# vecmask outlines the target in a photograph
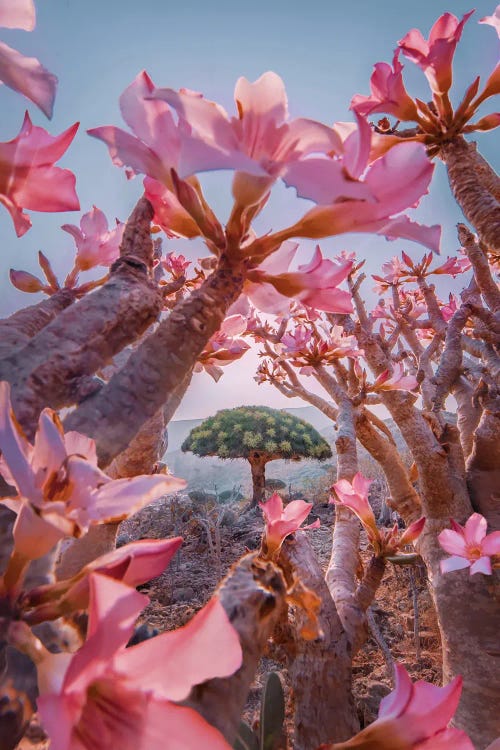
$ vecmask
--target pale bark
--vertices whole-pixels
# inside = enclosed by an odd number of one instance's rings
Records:
[[[285,606],[286,585],[280,569],[271,562],[259,560],[254,552],[244,557],[233,567],[228,575],[219,586],[216,593],[222,604],[231,623],[238,633],[243,653],[243,662],[239,670],[230,677],[210,680],[194,688],[185,703],[199,712],[205,719],[218,728],[230,744],[234,742],[243,709],[263,651]]]
[[[338,741],[348,738],[359,729],[351,689],[352,673],[352,655],[351,644],[343,628],[336,608],[324,579],[322,570],[305,535],[297,533],[293,540],[286,541],[280,558],[281,562],[298,576],[302,584],[311,589],[321,600],[318,616],[318,623],[323,635],[315,640],[306,640],[298,634],[305,616],[296,610],[297,626],[294,630],[294,640],[289,667],[289,672],[295,700],[295,730],[293,746],[295,750],[309,750],[325,740]]]
[[[180,382],[189,376],[199,356],[210,337],[218,330],[229,307],[241,292],[244,276],[243,269],[236,269],[223,258],[217,268],[200,287],[176,307],[151,335],[138,346],[122,369],[97,393],[84,401],[65,420],[66,429],[77,430],[96,439],[101,467],[105,467],[120,453],[124,450],[143,424],[155,414],[177,389]],[[120,419],[116,420],[116,414],[120,414]]]
[[[458,674],[463,676],[463,689],[460,703],[454,719],[454,725],[464,730],[471,738],[476,750],[482,750],[500,734],[500,714],[492,708],[500,702],[500,688],[498,678],[498,634],[500,630],[500,615],[498,583],[489,577],[479,574],[470,577],[468,569],[442,575],[439,570],[439,560],[444,556],[437,540],[437,535],[447,524],[447,519],[438,520],[428,519],[418,546],[428,571],[440,628],[443,657],[443,680],[445,684]],[[463,523],[466,519],[459,516],[458,521]]]
[[[63,289],[34,305],[21,309],[0,322],[0,360],[24,346],[41,330],[49,323],[63,310],[74,302],[76,298],[72,290]]]
[[[482,241],[491,249],[500,250],[500,206],[499,199],[490,190],[490,182],[484,180],[484,173],[478,167],[478,155],[474,144],[466,142],[463,137],[458,137],[441,146],[441,155],[447,167],[449,183],[456,200],[468,221],[473,225]]]
[[[77,400],[80,381],[93,374],[125,346],[143,334],[160,313],[163,304],[160,292],[150,276],[152,261],[152,244],[149,231],[153,211],[148,201],[141,199],[128,221],[120,249],[120,257],[111,267],[109,280],[101,287],[61,312],[22,348],[0,362],[0,379],[9,381],[12,386],[12,399],[16,415],[29,437],[33,436],[39,414],[44,407],[58,408],[71,405]]]

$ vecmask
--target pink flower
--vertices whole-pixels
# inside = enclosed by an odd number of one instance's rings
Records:
[[[27,214],[23,212],[22,207],[38,211],[47,212],[79,210],[79,202],[75,190],[75,177],[71,171],[53,166],[63,155],[72,141],[78,128],[78,122],[59,136],[53,137],[43,129],[33,125],[27,112],[20,133],[16,138],[8,142],[0,143],[0,200],[10,213],[18,236],[22,235],[31,227],[31,222]]]
[[[0,385],[0,471],[7,483],[15,487],[18,495],[1,501],[18,514],[14,529],[16,553],[26,559],[36,559],[52,548],[56,542],[65,536],[80,536],[86,532],[91,524],[121,520],[162,495],[185,487],[185,481],[168,475],[140,476],[129,479],[112,480],[98,468],[94,441],[79,433],[71,432],[65,434],[56,413],[49,409],[42,410],[33,446],[28,442],[15,418],[10,401],[10,385],[2,381]]]
[[[0,26],[12,29],[21,29],[27,31],[33,31],[35,27],[36,16],[35,12],[35,8],[33,0],[0,0]]]
[[[235,99],[238,111],[238,117],[230,117],[220,105],[205,99],[198,93],[186,90],[156,89],[154,96],[166,102],[176,110],[180,118],[188,123],[196,143],[195,150],[201,158],[206,149],[212,154],[219,150],[221,156],[218,163],[210,168],[230,168],[238,170],[233,183],[233,193],[238,203],[243,206],[256,205],[270,189],[274,181],[282,175],[287,165],[311,153],[325,153],[342,149],[338,134],[333,129],[318,122],[301,118],[289,121],[286,93],[282,79],[273,72],[266,72],[253,84],[243,77],[238,80],[235,89]],[[342,182],[348,190],[348,181],[344,178]]]
[[[439,687],[424,681],[412,682],[405,668],[400,664],[396,664],[396,688],[381,701],[377,720],[363,730],[348,742],[339,744],[338,749],[358,748],[395,747],[407,750],[474,750],[469,737],[462,731],[447,727],[457,708],[462,688],[462,679],[459,675],[445,687]]]
[[[393,366],[392,375],[387,369],[377,377],[372,387],[373,391],[379,391],[399,390],[410,391],[416,389],[418,386],[418,381],[413,375],[405,375],[403,367],[398,361]]]
[[[297,243],[285,242],[280,248],[258,266],[247,273],[247,279],[244,286],[244,291],[259,310],[276,314],[287,312],[290,302],[290,298],[294,298],[304,305],[321,310],[344,313],[352,312],[351,296],[348,292],[340,290],[336,287],[349,275],[353,265],[352,261],[337,264],[323,257],[318,245],[310,263],[299,266],[296,272],[286,271],[293,259],[298,248]]]
[[[91,210],[82,216],[79,227],[69,224],[65,224],[61,228],[73,236],[77,249],[75,268],[80,271],[87,270],[96,266],[110,266],[119,255],[119,248],[125,227],[124,223],[116,221],[116,227],[110,230],[105,214],[94,205]]]
[[[304,349],[311,339],[312,334],[311,330],[302,325],[298,325],[292,332],[285,333],[282,337],[280,343],[284,348],[284,352],[287,354],[292,354],[297,353]]]
[[[341,505],[348,508],[355,513],[366,530],[372,543],[378,539],[379,535],[374,514],[368,499],[369,489],[373,481],[365,477],[362,473],[358,472],[353,478],[351,483],[346,479],[341,479],[334,483],[332,487],[335,493],[335,498],[331,497],[329,502],[333,504]]]
[[[37,59],[27,57],[0,41],[0,81],[12,89],[22,94],[32,101],[51,119],[57,84],[57,78],[43,67]],[[0,0],[0,25],[9,28],[18,28],[31,32],[35,26],[35,9],[32,0]]]
[[[108,750],[115,747],[124,750],[153,750],[165,744],[166,737],[171,750],[229,750],[229,746],[220,733],[192,709],[176,704],[188,697],[193,686],[216,677],[226,677],[234,673],[241,665],[241,649],[238,636],[218,599],[214,597],[186,626],[127,648],[137,617],[149,600],[128,586],[101,575],[93,574],[90,580],[90,602],[88,636],[82,648],[74,654],[51,654],[38,667],[40,694],[38,706],[43,725],[50,738],[52,750]]]
[[[147,539],[130,543],[99,557],[85,566],[81,571],[71,578],[51,584],[43,585],[29,591],[23,601],[24,609],[41,608],[44,620],[52,619],[77,610],[85,610],[89,607],[90,583],[92,575],[96,573],[118,580],[131,587],[136,587],[158,576],[164,571],[182,543],[182,537],[166,539]],[[29,614],[33,623],[33,613]]]
[[[498,5],[494,11],[493,15],[484,17],[480,19],[479,23],[487,24],[491,26],[496,29],[497,33],[500,38],[500,5]]]
[[[463,527],[454,520],[450,518],[451,529],[445,529],[439,534],[438,539],[442,548],[452,556],[441,561],[441,572],[444,573],[469,567],[471,575],[480,572],[489,576],[492,572],[492,566],[491,557],[500,556],[500,531],[496,531],[486,535],[487,521],[480,513],[473,513]]]
[[[445,13],[438,18],[431,30],[427,41],[418,29],[413,29],[404,36],[398,43],[404,55],[422,69],[427,78],[433,93],[440,95],[447,94],[452,84],[452,63],[455,50],[462,33],[464,25],[474,11],[470,11],[464,15],[460,23],[454,14]]]
[[[222,366],[227,365],[241,358],[250,347],[246,340],[237,337],[247,330],[247,321],[243,315],[236,314],[227,317],[223,322],[219,331],[214,334],[198,359],[193,371],[198,372],[205,370],[217,382],[222,374]]]
[[[278,554],[285,538],[299,529],[311,511],[314,503],[308,503],[302,500],[295,500],[288,503],[284,509],[282,497],[276,491],[266,502],[258,504],[264,514],[265,525],[265,552],[272,557]],[[302,530],[318,528],[320,523],[318,518],[313,524],[302,527]]]
[[[421,243],[439,253],[440,226],[426,227],[413,222],[405,215],[396,215],[410,207],[414,208],[428,191],[434,168],[427,156],[423,145],[418,143],[400,143],[397,148],[392,149],[369,165],[369,140],[367,149],[360,144],[361,157],[356,172],[366,170],[362,183],[372,197],[368,200],[337,200],[336,189],[331,189],[335,161],[331,159],[309,159],[294,165],[287,171],[286,182],[296,188],[299,196],[313,200],[320,205],[307,212],[294,226],[282,233],[289,237],[305,237],[318,238],[350,232],[366,232],[384,235],[388,239],[402,238]],[[369,134],[359,139],[370,138]]]
[[[177,279],[185,275],[185,272],[192,263],[186,259],[184,255],[171,252],[170,251],[162,261],[162,265],[167,272],[175,279]]]
[[[388,63],[382,62],[376,64],[370,80],[371,96],[355,95],[351,101],[351,109],[364,116],[379,112],[390,114],[402,121],[414,121],[418,119],[418,115],[416,105],[405,89],[402,77],[403,67],[399,61],[400,50],[398,48],[394,53],[392,69]]]
[[[453,257],[448,257],[445,263],[433,269],[429,274],[437,274],[435,275],[446,274],[450,275],[454,278],[459,274],[466,272],[471,268],[471,263],[467,257],[459,258],[455,256]]]

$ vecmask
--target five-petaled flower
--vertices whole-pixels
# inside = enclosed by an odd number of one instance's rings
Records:
[[[185,488],[185,481],[169,475],[138,476],[133,478],[113,480],[98,468],[95,442],[84,435],[74,432],[65,433],[57,414],[49,409],[44,409],[40,416],[33,446],[29,443],[16,419],[11,406],[9,384],[3,381],[0,385],[0,472],[8,484],[17,489],[17,495],[0,500],[18,514],[14,529],[15,550],[18,556],[26,560],[36,559],[50,550],[57,541],[65,536],[80,536],[86,532],[90,525],[122,519],[164,494]]]
[[[329,749],[336,750],[371,750],[375,748],[393,748],[397,750],[453,750],[473,750],[473,746],[468,736],[463,731],[447,727],[457,708],[462,688],[462,678],[458,675],[447,686],[439,687],[421,680],[413,683],[402,664],[396,664],[396,685],[394,690],[381,701],[377,720],[371,724],[347,742],[324,746],[325,750]]]
[[[95,573],[90,576],[90,603],[87,641],[76,653],[50,654],[38,665],[39,689],[38,708],[43,725],[50,738],[52,750],[152,750],[164,745],[176,750],[229,750],[229,746],[220,733],[192,709],[176,703],[188,697],[193,686],[215,677],[228,677],[240,667],[242,654],[238,636],[216,596],[185,626],[130,647],[125,648],[133,632],[136,619],[149,599],[128,586],[105,576]]]
[[[487,521],[480,513],[473,513],[463,526],[450,518],[451,529],[445,529],[439,535],[438,539],[441,547],[452,556],[444,559],[440,562],[441,572],[444,573],[469,567],[471,576],[479,572],[488,575],[492,573],[492,557],[500,557],[500,530],[487,534]]]
[[[377,527],[376,520],[368,498],[369,489],[374,480],[367,479],[362,473],[358,472],[350,483],[347,479],[339,479],[332,487],[335,496],[330,497],[329,503],[349,508],[358,517],[366,532],[369,540],[372,545],[376,555],[384,557],[394,555],[403,547],[414,542],[419,536],[425,524],[425,516],[413,522],[400,536],[397,523],[389,530],[382,530]]]
[[[71,171],[53,166],[59,160],[72,142],[78,128],[78,122],[59,135],[54,137],[42,128],[34,126],[27,112],[22,127],[17,137],[9,142],[0,143],[0,201],[7,209],[11,215],[17,235],[21,236],[30,228],[31,222],[28,215],[23,212],[23,208],[44,212],[70,211],[79,209],[79,202],[75,190],[75,177]]]

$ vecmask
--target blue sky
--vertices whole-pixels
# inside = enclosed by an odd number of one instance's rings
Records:
[[[275,70],[285,81],[292,116],[307,116],[327,123],[350,119],[348,108],[353,93],[368,93],[370,72],[375,61],[390,60],[396,43],[411,27],[419,27],[425,35],[439,14],[447,9],[459,16],[473,7],[468,2],[421,0],[418,4],[397,0],[308,1],[256,0],[244,5],[227,0],[173,2],[167,0],[42,0],[37,3],[37,29],[32,33],[0,30],[0,38],[26,54],[36,56],[60,78],[54,116],[50,124],[34,106],[27,107],[35,123],[57,134],[77,120],[81,121],[80,131],[61,164],[75,171],[82,212],[95,204],[111,218],[125,219],[141,192],[141,180],[127,182],[123,173],[112,165],[103,144],[85,135],[86,128],[107,124],[121,125],[117,97],[141,69],[146,69],[159,86],[195,88],[233,112],[232,95],[236,79],[241,75],[253,80],[266,70]],[[64,223],[79,223],[79,213],[32,214],[33,227],[22,239],[17,239],[4,209],[0,211],[3,260],[0,276],[0,316],[35,300],[14,290],[7,279],[9,266],[36,272],[36,251],[43,248],[61,275],[70,268],[72,256],[71,238],[58,228]],[[177,416],[181,417],[207,416],[218,408],[246,403],[292,405],[268,386],[257,387],[252,380],[255,357],[229,367],[217,386],[204,374],[198,375]],[[476,75],[487,76],[498,57],[499,47],[493,28],[477,24],[478,19],[493,12],[494,0],[475,2],[476,12],[467,25],[455,59],[455,90],[457,98]],[[444,230],[443,255],[456,251],[454,226],[461,218],[447,187],[444,171],[439,163],[430,193],[417,211],[420,221],[442,224]],[[387,243],[383,238],[349,235],[321,243],[326,254],[346,247],[368,258],[368,269],[373,273],[382,261],[404,248],[417,258],[424,250],[411,243]],[[293,191],[278,187],[258,227],[263,231],[285,225],[305,204],[296,200]],[[19,130],[26,103],[20,96],[4,88],[0,93],[3,105],[0,140],[10,140]],[[208,199],[223,219],[229,208],[230,175],[221,173],[203,178]],[[408,62],[405,71],[408,90],[428,99],[424,76]],[[482,152],[494,165],[497,133],[478,138]],[[165,243],[166,248],[196,257],[196,248],[182,241]],[[313,248],[306,242],[302,253],[305,259]]]

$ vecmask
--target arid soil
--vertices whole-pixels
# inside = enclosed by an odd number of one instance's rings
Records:
[[[182,548],[167,570],[159,577],[140,588],[152,599],[141,621],[159,632],[184,625],[210,597],[220,579],[237,559],[248,550],[258,548],[263,525],[259,512],[243,513],[240,505],[212,507],[193,503],[185,496],[174,501],[157,501],[121,525],[118,538],[120,544],[140,538],[157,538],[181,535],[185,539]],[[354,663],[354,688],[361,727],[374,720],[380,700],[391,688],[389,667],[380,647],[380,635],[395,660],[404,664],[413,679],[423,679],[439,684],[441,675],[439,634],[426,583],[424,566],[396,567],[389,565],[372,609],[375,627]],[[252,726],[258,722],[261,688],[266,673],[272,670],[280,671],[287,698],[287,728],[293,726],[293,711],[286,671],[273,658],[273,646],[262,661],[261,668],[250,693],[244,719]],[[326,566],[330,551],[333,507],[317,505],[310,517],[320,516],[321,526],[318,530],[306,532],[322,564]],[[35,718],[18,750],[48,750],[48,743]],[[369,547],[366,542],[360,553],[365,562],[369,559]],[[415,602],[417,606],[415,627]]]

